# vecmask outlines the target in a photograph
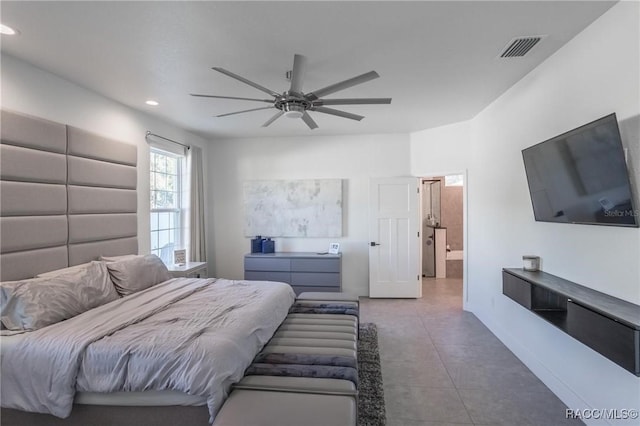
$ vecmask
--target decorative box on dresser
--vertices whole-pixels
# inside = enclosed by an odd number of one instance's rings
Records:
[[[296,294],[304,292],[341,292],[341,254],[321,254],[310,252],[278,252],[265,254],[261,253],[246,254],[244,258],[244,279],[249,280],[274,281],[285,282],[292,286]]]
[[[193,278],[207,278],[207,262],[186,262],[188,263],[177,265],[170,265],[167,267],[172,277],[176,278],[180,277]]]

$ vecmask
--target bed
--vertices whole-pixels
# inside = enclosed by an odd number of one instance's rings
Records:
[[[36,281],[21,287],[28,294],[37,295],[45,308],[35,310],[43,315],[19,315],[6,319],[11,324],[0,339],[2,371],[2,425],[206,425],[214,417],[232,382],[240,379],[245,368],[283,319],[295,296],[286,284],[209,279],[171,279],[159,271],[150,280],[149,258],[145,268],[126,267],[119,272],[113,268],[126,260],[120,256],[138,253],[137,145],[115,140],[72,126],[5,110],[1,111],[0,178],[0,280],[3,284],[3,303],[7,303],[15,286],[6,282]],[[82,295],[72,304],[58,298],[62,295]],[[95,270],[91,274],[81,270],[89,265]],[[53,318],[58,311],[67,312],[62,318]]]
[[[2,404],[4,408],[49,414],[62,418],[70,416],[74,405],[89,405],[206,406],[209,422],[213,419],[228,394],[232,384],[239,381],[255,356],[285,318],[295,297],[292,289],[285,283],[237,281],[218,279],[173,278],[159,282],[147,288],[124,296],[59,322],[29,332],[3,331],[2,345]],[[19,413],[4,410],[3,416],[20,417]],[[46,285],[52,283],[45,278],[37,284]],[[108,269],[103,265],[93,265],[94,269]],[[156,267],[163,267],[159,259]],[[149,255],[135,258],[156,257]]]

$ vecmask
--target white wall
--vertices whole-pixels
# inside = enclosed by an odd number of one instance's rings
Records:
[[[414,176],[439,176],[451,174],[466,170],[468,166],[470,147],[470,122],[466,121],[412,133],[410,137],[411,161],[411,171]]]
[[[501,267],[520,267],[522,254],[535,254],[542,257],[542,270],[640,305],[640,229],[534,222],[521,155],[522,149],[615,111],[620,123],[624,143],[629,149],[632,182],[638,194],[640,160],[638,156],[640,143],[639,20],[640,4],[636,2],[620,2],[469,122],[469,139],[463,141],[465,123],[412,135],[412,173],[425,174],[442,170],[468,169],[468,299],[466,305],[571,408],[638,408],[640,399],[640,379],[606,359],[503,296],[501,284]],[[426,158],[430,144],[440,141],[446,152],[434,152],[434,160]],[[448,151],[451,147],[462,150],[458,159]]]
[[[237,139],[216,141],[209,154],[210,174],[209,184],[213,225],[209,233],[209,247],[213,248],[215,256],[210,265],[216,276],[235,279],[243,278],[243,255],[250,251],[250,243],[243,233],[243,212],[242,185],[246,180],[343,178],[343,238],[276,238],[276,251],[326,251],[330,241],[340,242],[343,255],[342,274],[343,290],[363,295],[368,295],[368,190],[370,177],[405,176],[409,174],[409,135],[360,135],[353,136],[247,139]]]
[[[138,240],[140,253],[150,253],[149,155],[149,147],[145,140],[146,130],[185,143],[200,146],[203,150],[205,182],[207,178],[207,166],[206,162],[208,146],[207,141],[195,135],[100,95],[8,55],[1,55],[1,70],[2,108],[24,113],[65,124],[72,125],[111,138],[137,145],[138,149],[138,173],[137,180],[138,202]],[[146,100],[141,99],[141,104]]]

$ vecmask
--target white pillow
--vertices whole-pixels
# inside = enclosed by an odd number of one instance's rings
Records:
[[[35,330],[72,317],[96,307],[118,299],[118,295],[110,279],[106,266],[103,262],[91,262],[86,268],[78,268],[71,272],[51,277],[43,277],[24,280],[0,283],[0,318],[4,326],[10,330]]]
[[[152,254],[139,256],[118,261],[106,263],[111,278],[119,294],[125,296],[145,289],[157,284],[168,280],[172,278],[167,268],[158,256]]]

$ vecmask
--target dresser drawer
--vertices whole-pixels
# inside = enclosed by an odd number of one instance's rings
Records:
[[[520,304],[528,309],[532,309],[532,287],[529,282],[503,271],[503,294]]]
[[[311,272],[307,273],[303,272],[291,272],[291,284],[297,286],[319,286],[340,287],[340,273],[317,273]]]
[[[291,283],[291,275],[289,272],[267,271],[245,271],[244,280],[267,281],[274,281],[287,283]]]
[[[286,258],[264,257],[266,258],[250,257],[245,257],[245,270],[258,271],[290,271],[291,267],[291,259]]]
[[[334,258],[330,259],[291,259],[291,272],[322,272],[339,273],[341,269],[340,260],[341,259]]]
[[[567,302],[568,313],[567,319],[568,327],[568,334],[628,370],[636,372],[640,371],[640,356],[637,344],[639,337],[640,331],[627,326],[573,302]]]

